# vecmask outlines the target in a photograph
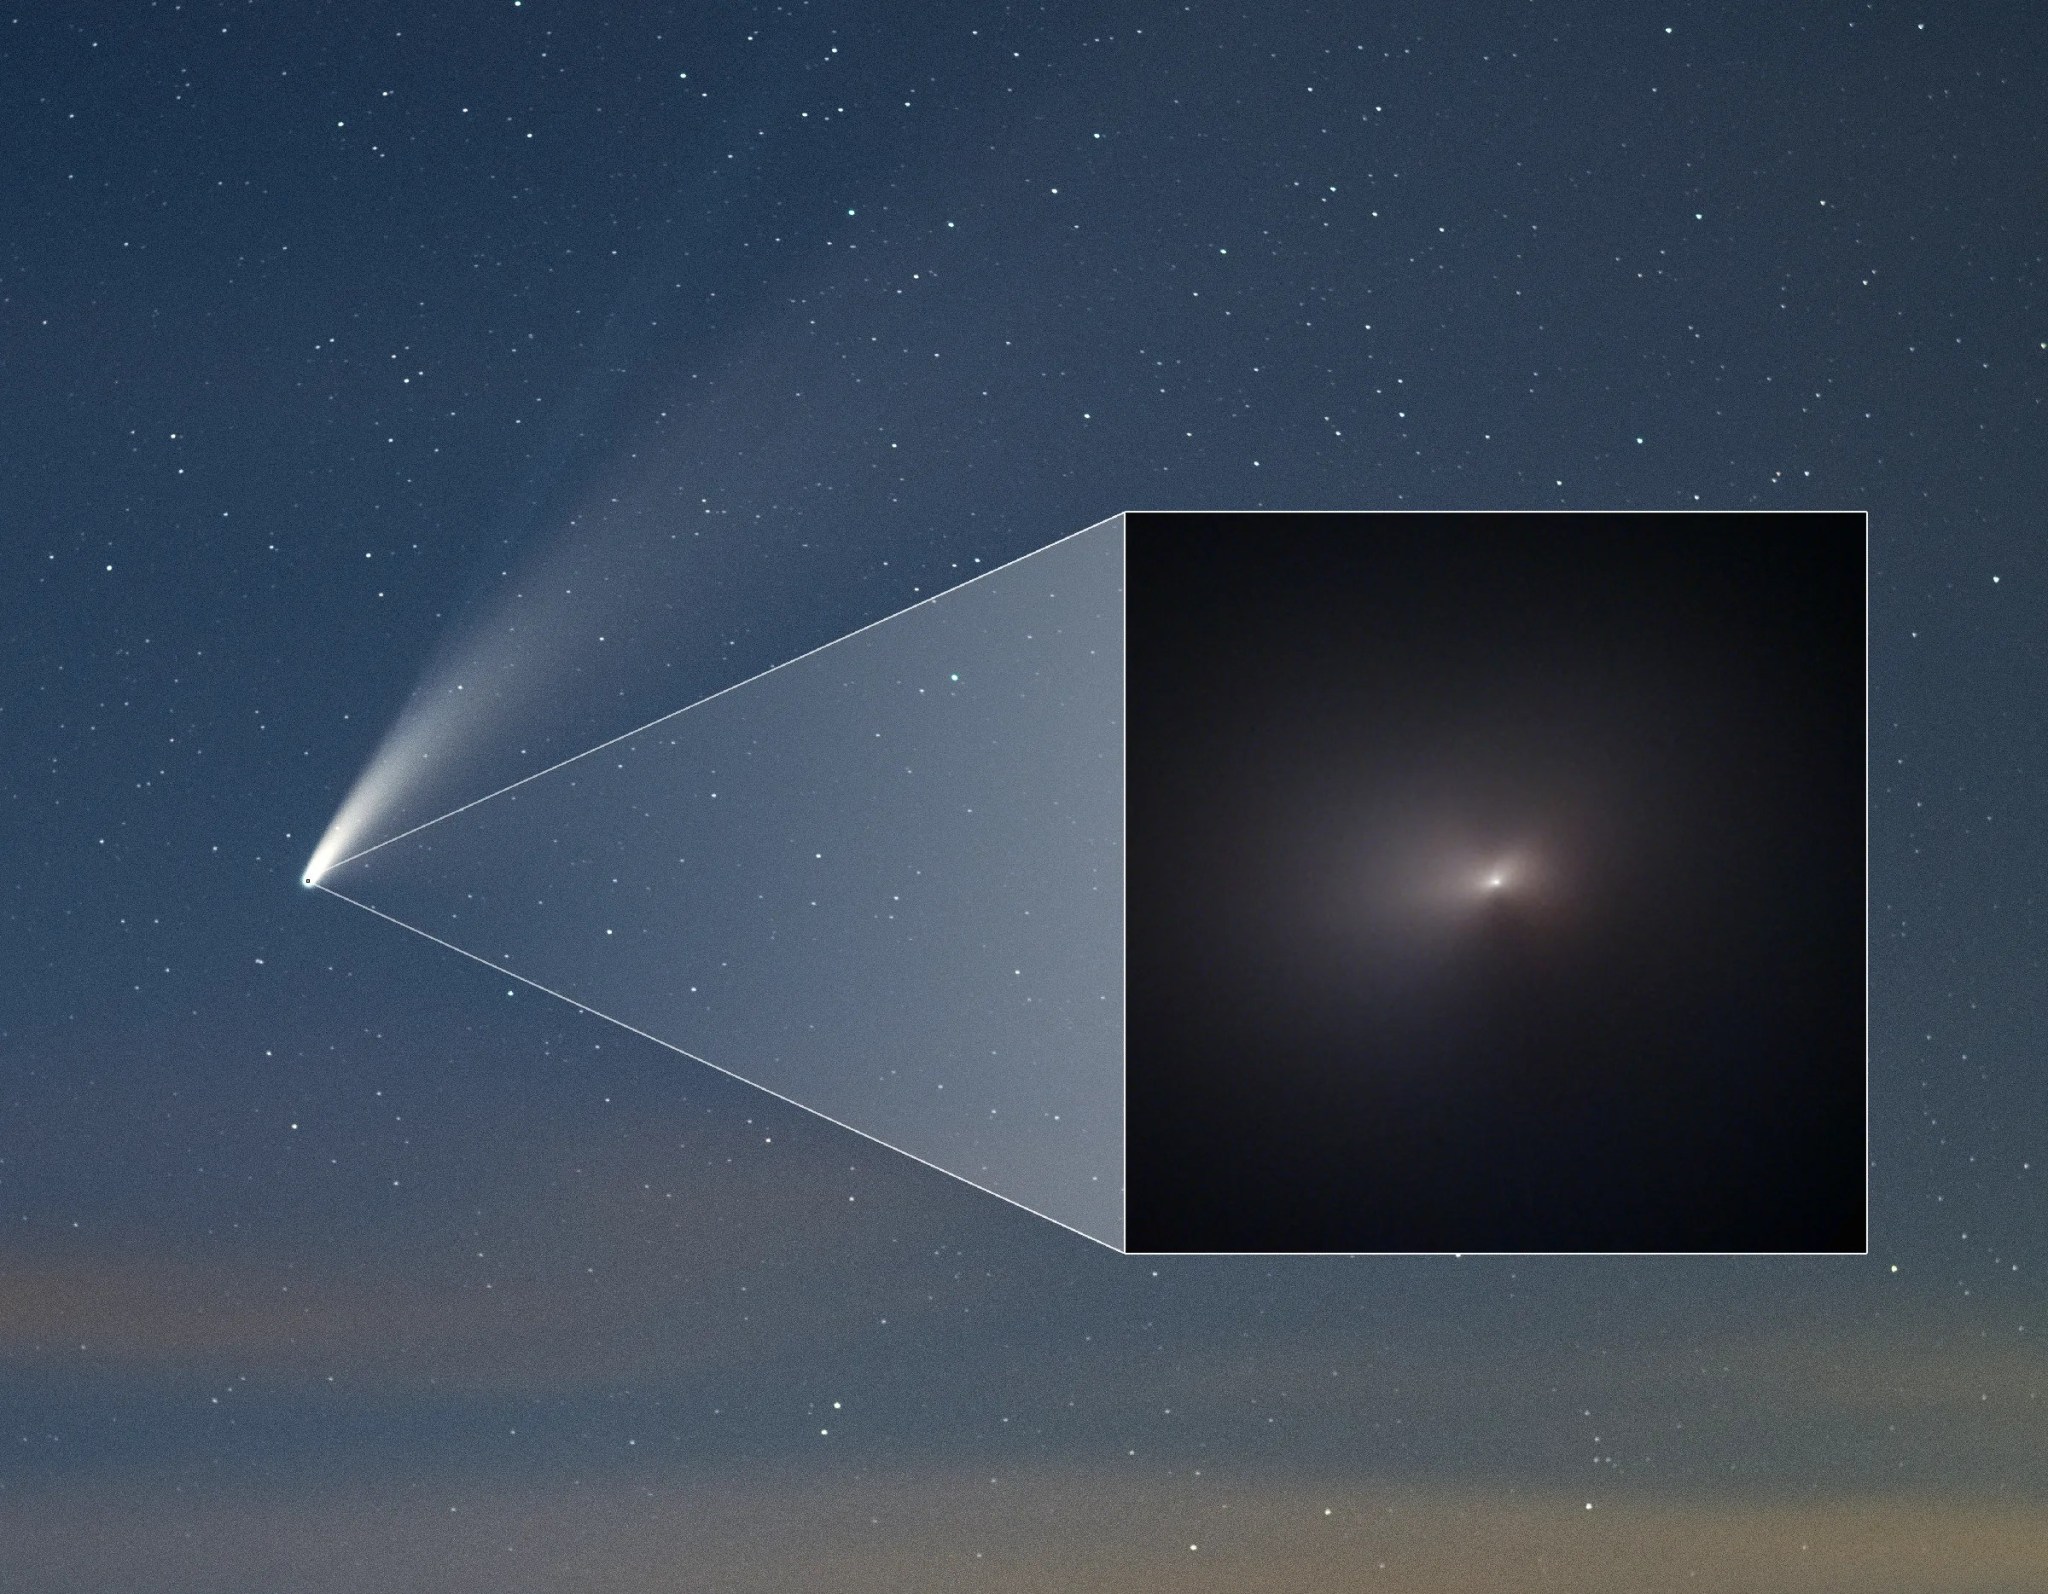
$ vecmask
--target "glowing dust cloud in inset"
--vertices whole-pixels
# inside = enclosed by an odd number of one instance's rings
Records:
[[[1860,514],[1131,513],[1128,517],[1127,1249],[1140,1252],[1858,1252],[1867,1242],[1864,794],[1866,529]]]
[[[1123,522],[1118,516],[390,840],[324,844],[308,871],[322,888],[1105,1244],[1121,1247],[1123,1190]],[[380,798],[374,768],[329,832],[354,839]],[[379,761],[397,769],[411,751],[403,723]]]

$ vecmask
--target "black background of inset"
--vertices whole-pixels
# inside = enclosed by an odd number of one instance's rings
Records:
[[[1865,523],[1861,514],[1133,514],[1128,517],[1127,1248],[1132,1251],[1859,1251],[1865,1247]],[[1658,771],[1651,810],[1628,818],[1662,838],[1654,866],[1594,872],[1591,907],[1562,952],[1506,905],[1476,913],[1453,1024],[1343,1027],[1269,1023],[1274,1003],[1323,999],[1244,966],[1244,863],[1261,849],[1244,816],[1286,811],[1260,798],[1372,766],[1393,703],[1401,723],[1486,715],[1486,684],[1555,668],[1560,657],[1611,661],[1610,679],[1652,684],[1573,707],[1605,748],[1637,749]],[[1516,770],[1482,770],[1483,803],[1513,812]],[[1729,675],[1741,676],[1740,713],[1727,713]]]

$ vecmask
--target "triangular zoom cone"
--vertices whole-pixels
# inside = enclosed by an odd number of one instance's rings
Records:
[[[323,886],[1110,1246],[1123,1244],[1123,522],[1118,516],[332,870]]]

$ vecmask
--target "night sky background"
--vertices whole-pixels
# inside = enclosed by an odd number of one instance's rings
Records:
[[[2043,590],[2041,21],[2027,9],[1837,5],[1622,12],[1586,7],[614,8],[477,4],[26,8],[0,21],[0,701],[6,969],[0,1028],[0,1590],[901,1589],[1886,1590],[2016,1594],[2048,1582],[2043,1392]],[[298,887],[313,842],[446,640],[553,571],[587,571],[532,674],[445,775],[459,800],[1123,508],[1867,508],[1871,518],[1871,1243],[1867,1257],[1771,1260],[1123,1259]]]

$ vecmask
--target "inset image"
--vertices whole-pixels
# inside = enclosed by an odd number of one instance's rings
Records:
[[[1855,1253],[1866,1249],[1866,525],[1861,513],[1134,513],[1127,516],[1126,1238],[1129,1252]]]

